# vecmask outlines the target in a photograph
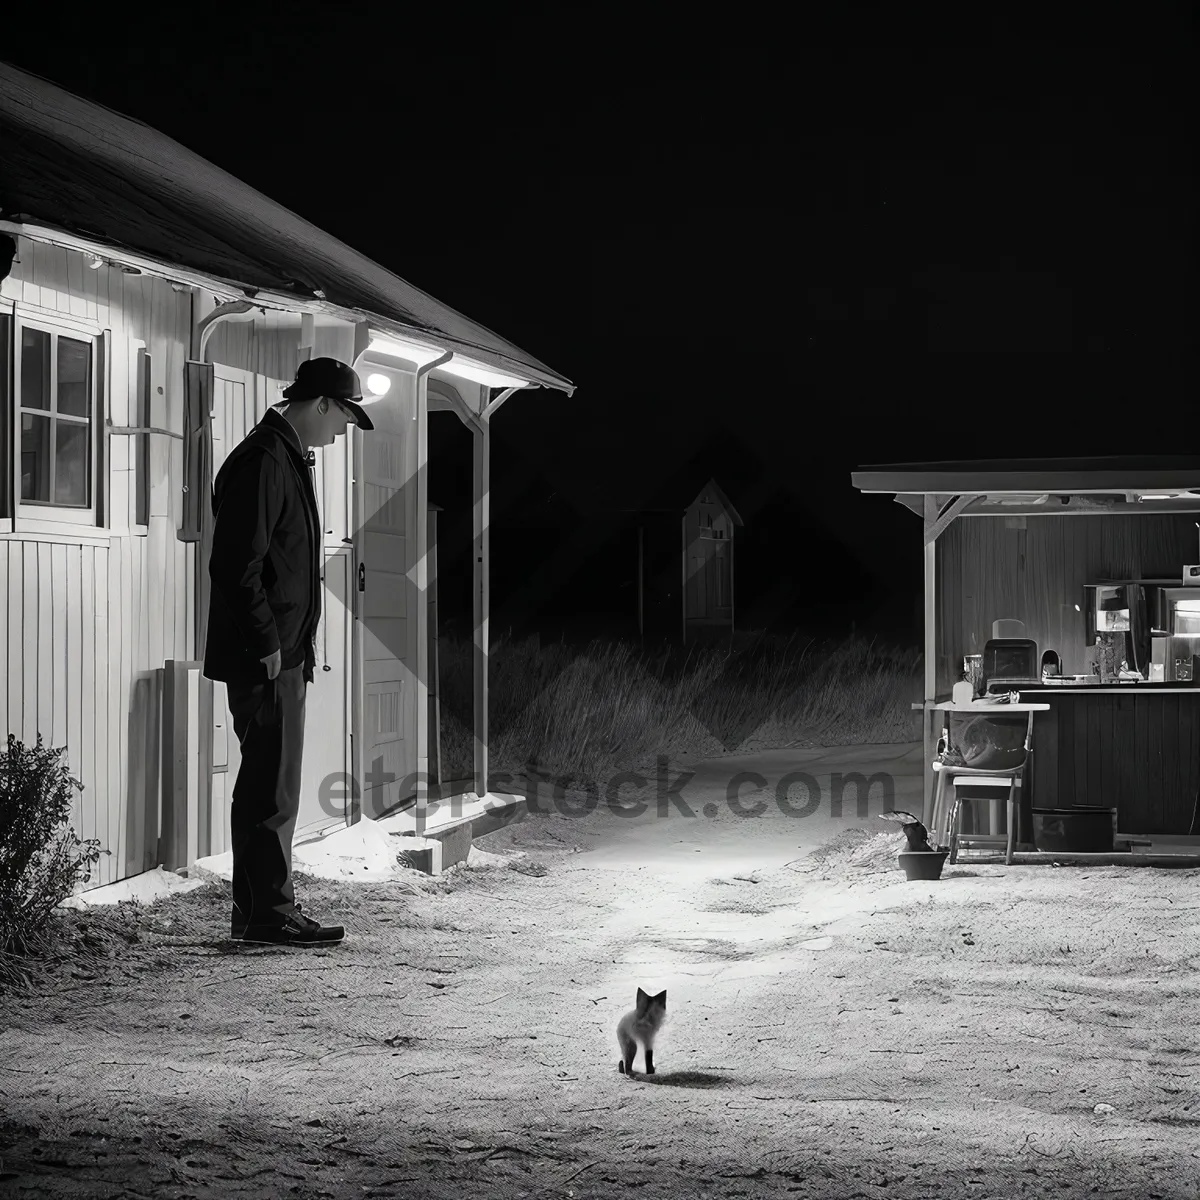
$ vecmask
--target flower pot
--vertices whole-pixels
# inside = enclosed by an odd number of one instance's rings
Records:
[[[945,861],[948,856],[949,850],[937,850],[935,851],[904,851],[899,854],[899,862],[904,871],[908,880],[936,880],[940,878]]]

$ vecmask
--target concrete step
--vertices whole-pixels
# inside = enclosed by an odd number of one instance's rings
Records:
[[[482,800],[474,792],[456,796],[449,800],[429,803],[424,823],[419,822],[415,808],[411,808],[379,820],[380,828],[397,839],[399,852],[403,853],[405,862],[412,868],[434,876],[467,859],[474,839],[501,827],[517,817],[524,809],[526,801],[523,796],[489,792]]]

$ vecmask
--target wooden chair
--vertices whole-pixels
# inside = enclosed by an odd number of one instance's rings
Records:
[[[948,862],[956,863],[960,849],[1004,849],[1006,865],[1012,865],[1017,817],[1016,802],[1018,785],[1022,786],[1032,747],[1033,713],[1029,711],[1020,761],[1004,769],[993,769],[951,764],[935,761],[932,765],[937,777],[933,809],[933,830],[937,836],[937,845],[949,847]],[[960,778],[976,785],[1008,786],[1007,811],[1007,829],[1005,834],[960,834],[958,829],[963,804],[979,798],[961,796],[956,785],[954,801],[947,814],[946,781],[956,783]],[[997,706],[996,716],[1003,716],[1003,706]],[[985,719],[989,714],[981,710],[979,717]]]

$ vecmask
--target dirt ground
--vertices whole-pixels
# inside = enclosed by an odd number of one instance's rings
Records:
[[[622,818],[602,809],[588,818],[530,817],[485,839],[478,868],[384,884],[297,881],[306,911],[348,925],[347,942],[328,950],[249,949],[227,943],[228,885],[215,885],[150,905],[64,915],[62,925],[91,957],[68,957],[37,975],[34,994],[0,997],[4,1034],[0,1063],[0,1189],[17,1196],[293,1197],[889,1197],[1200,1197],[1200,1059],[1195,1040],[1200,872],[960,865],[935,883],[906,883],[895,862],[903,840],[893,827],[845,828],[827,849],[760,873],[723,869],[719,848],[734,816],[680,826],[678,842],[698,854],[692,867],[588,865]],[[639,987],[668,990],[669,1016],[651,1077],[618,1075],[614,1025]]]

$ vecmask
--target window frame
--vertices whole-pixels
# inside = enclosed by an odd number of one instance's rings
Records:
[[[10,439],[11,502],[14,530],[68,534],[95,531],[101,526],[107,493],[103,442],[108,389],[107,375],[109,367],[105,330],[95,322],[14,302],[12,317],[10,397],[9,411],[4,414]],[[23,332],[26,327],[41,330],[51,335],[51,361],[52,379],[56,368],[55,339],[61,336],[89,343],[91,349],[89,374],[90,410],[87,425],[89,432],[89,504],[85,507],[67,506],[50,502],[24,500],[22,496],[22,416],[24,412],[56,414],[57,407],[46,410],[25,407],[21,393],[21,365]]]

